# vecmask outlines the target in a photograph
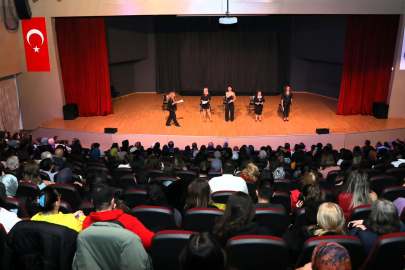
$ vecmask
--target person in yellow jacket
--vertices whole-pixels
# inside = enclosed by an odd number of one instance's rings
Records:
[[[72,229],[78,232],[82,232],[83,221],[86,217],[82,211],[78,211],[72,214],[64,214],[59,211],[61,201],[60,200],[61,196],[55,189],[49,186],[40,191],[37,201],[39,213],[32,217],[31,220],[36,221],[42,221],[64,226]]]

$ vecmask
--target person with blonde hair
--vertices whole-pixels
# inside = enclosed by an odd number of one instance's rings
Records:
[[[258,178],[260,174],[258,167],[252,163],[249,163],[242,172],[241,177],[246,181],[257,181]]]
[[[201,96],[201,108],[202,106],[204,122],[206,122],[206,114],[208,114],[210,120],[212,123],[212,119],[210,109],[210,105],[211,97],[208,91],[208,88],[206,87],[205,86],[203,94]],[[204,103],[202,103],[202,102],[206,102]]]
[[[166,123],[166,126],[171,126],[171,122],[173,119],[174,124],[178,127],[180,127],[179,123],[177,121],[176,115],[175,111],[177,110],[177,104],[178,102],[176,101],[175,94],[173,91],[171,91],[168,96],[168,108],[167,106],[169,113],[170,113]]]

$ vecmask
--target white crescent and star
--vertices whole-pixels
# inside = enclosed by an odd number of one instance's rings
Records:
[[[30,39],[31,35],[36,34],[40,36],[42,41],[41,45],[42,45],[44,41],[44,37],[42,33],[42,32],[36,29],[34,29],[30,30],[27,34],[26,39],[27,37],[27,42],[32,46],[31,42],[30,44]],[[40,47],[39,49],[37,46],[34,49],[33,47],[34,51],[35,52],[39,52]]]

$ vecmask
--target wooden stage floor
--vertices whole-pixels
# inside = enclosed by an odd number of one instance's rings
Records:
[[[377,119],[372,116],[342,116],[336,115],[338,100],[307,93],[295,93],[289,122],[284,122],[276,113],[281,96],[268,96],[265,103],[261,122],[254,122],[254,110],[247,114],[249,96],[237,96],[235,103],[235,122],[226,122],[222,109],[222,97],[218,96],[213,97],[211,103],[213,114],[213,122],[204,122],[202,114],[198,114],[199,96],[177,96],[178,100],[183,98],[184,102],[178,105],[177,116],[181,128],[173,126],[169,127],[165,126],[169,112],[162,113],[162,94],[141,94],[134,94],[113,100],[114,114],[106,116],[88,117],[80,117],[75,120],[66,121],[61,118],[55,118],[47,123],[42,127],[50,128],[104,133],[104,127],[113,127],[118,128],[118,134],[182,135],[187,136],[210,136],[233,137],[283,135],[315,134],[316,128],[329,128],[331,133],[349,133],[401,128],[405,128],[405,118],[393,118],[382,120]]]

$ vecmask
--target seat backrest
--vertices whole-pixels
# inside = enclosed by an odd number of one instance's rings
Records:
[[[395,166],[389,163],[381,163],[379,164],[374,165],[374,169],[376,169],[380,171],[382,173],[380,174],[385,174],[386,170],[390,168],[392,168]]]
[[[31,200],[36,200],[38,194],[40,190],[38,186],[36,184],[25,182],[19,182],[18,185],[18,187],[16,195],[18,197],[25,196]]]
[[[89,166],[86,170],[86,175],[93,174],[94,171],[98,170],[102,170],[109,174],[110,173],[108,168],[103,165],[104,166]]]
[[[18,171],[6,169],[3,169],[3,171],[5,174],[9,174],[13,175],[18,179],[20,178],[17,172]]]
[[[353,209],[353,211],[352,211],[349,219],[348,222],[356,220],[361,220],[368,219],[369,216],[371,212],[371,205],[362,205]]]
[[[41,179],[47,181],[51,181],[50,177],[49,176],[46,172],[40,171],[39,170],[39,175]]]
[[[388,187],[384,189],[381,193],[380,197],[388,200],[392,202],[396,200],[396,199],[400,197],[405,198],[405,186],[395,186],[391,187]]]
[[[289,218],[285,212],[279,209],[269,208],[256,208],[255,211],[255,218],[254,220],[261,226],[267,227],[271,229],[273,233],[273,235],[278,237],[282,237],[283,234],[286,233],[287,229],[290,224]]]
[[[132,184],[132,186],[136,184],[135,182],[135,178],[133,174],[128,174],[130,175],[125,175],[119,178],[121,179],[118,180],[119,184],[119,187],[125,189],[125,190],[129,188]]]
[[[148,169],[151,180],[153,180],[157,177],[162,176],[163,172],[162,170],[154,169],[149,169],[149,171]]]
[[[222,176],[222,175],[221,171],[209,171],[207,177],[208,175],[208,179],[213,179],[211,178]]]
[[[320,185],[322,189],[330,190],[333,186],[333,184],[329,182],[325,179],[323,178],[319,178],[318,180]]]
[[[26,210],[22,202],[14,198],[8,197],[6,197],[5,208],[6,209],[10,211],[12,209],[18,209],[17,214],[18,217],[21,218],[30,218],[30,216]]]
[[[254,100],[255,96],[250,96],[250,101],[251,103],[255,101]]]
[[[328,183],[332,183],[333,185],[335,178],[339,175],[337,174],[341,171],[339,170],[334,170],[330,171],[327,175],[327,178],[326,179]]]
[[[386,170],[386,175],[388,175],[392,176],[396,178],[398,182],[398,184],[402,184],[404,180],[405,176],[405,168],[390,168]]]
[[[154,181],[158,181],[162,182],[169,181],[174,182],[178,180],[176,177],[166,177],[160,176],[162,177],[156,177]]]
[[[288,215],[291,211],[291,201],[290,196],[288,193],[279,191],[275,191],[277,192],[274,192],[274,196],[271,201],[271,203],[284,205],[282,206],[285,208]]]
[[[285,175],[285,179],[292,180],[292,176],[291,172],[288,171],[284,171]]]
[[[398,185],[397,180],[395,177],[386,175],[381,175],[379,176],[375,176],[370,178],[370,187],[379,197],[382,191],[382,190],[388,187],[396,186]]]
[[[131,208],[139,206],[144,205],[146,201],[146,194],[147,194],[146,190],[140,189],[129,189],[131,190],[127,190],[124,195],[125,201],[128,205]]]
[[[352,265],[352,269],[358,269],[361,265],[363,261],[364,257],[364,246],[358,238],[350,236],[320,236],[311,238],[305,242],[302,249],[298,260],[295,268],[302,267],[307,263],[311,262],[311,259],[314,248],[320,243],[324,241],[333,242],[337,243],[345,247],[348,252],[350,256]]]
[[[73,213],[77,211],[79,207],[81,202],[81,198],[78,192],[74,186],[62,184],[55,184],[51,186],[58,191],[58,193],[62,195],[62,199],[68,203],[72,209]]]
[[[232,238],[228,241],[226,246],[227,260],[229,264],[239,270],[252,269],[258,270],[271,269],[286,269],[288,262],[288,249],[284,240],[280,238],[271,236],[245,235],[247,236],[237,236]]]
[[[187,231],[170,231],[163,231],[156,233],[152,239],[151,248],[151,254],[153,265],[153,270],[179,270],[179,265],[178,260],[180,254],[193,232]]]
[[[364,169],[363,171],[367,173],[370,178],[376,176],[383,174],[378,170],[376,169]]]
[[[335,201],[335,197],[332,192],[328,190],[324,190],[324,192],[326,196],[326,202],[330,202],[334,203]]]
[[[83,212],[85,216],[89,216],[91,212],[95,212],[95,208],[92,202],[88,203],[85,203],[81,205],[80,204],[79,210],[83,211]]]
[[[212,233],[217,219],[224,214],[224,210],[209,208],[192,208],[194,209],[187,210],[184,216],[184,229],[188,231],[203,232],[207,231]]]
[[[291,191],[291,180],[285,179],[277,179],[273,181],[275,182],[274,183],[277,188],[278,192],[279,191],[287,192],[287,193]]]
[[[114,172],[113,177],[114,175],[114,180],[118,182],[119,182],[120,178],[126,175],[132,175],[134,174],[131,168],[117,168]]]
[[[181,170],[180,171],[176,171],[176,176],[180,178],[180,179],[187,180],[193,180],[197,178],[198,176],[198,175],[195,171]]]
[[[376,242],[372,251],[362,266],[362,269],[367,270],[393,269],[404,269],[405,265],[404,255],[405,245],[405,233],[391,233],[393,234],[388,234],[381,237]]]
[[[172,210],[164,207],[154,206],[139,206],[131,209],[130,214],[138,219],[147,229],[155,231],[160,230],[170,230],[177,229],[174,218],[174,214]]]
[[[60,212],[62,212],[64,214],[69,214],[73,213],[73,212],[70,206],[67,202],[61,201],[60,206],[60,210],[59,208]]]
[[[304,207],[299,210],[298,211],[296,215],[294,226],[294,230],[301,228],[305,226],[308,226],[308,223],[307,218],[305,214],[305,207]]]
[[[219,191],[212,193],[211,197],[212,199],[215,203],[226,204],[227,201],[229,197],[230,196],[234,193],[236,192],[234,191]]]

